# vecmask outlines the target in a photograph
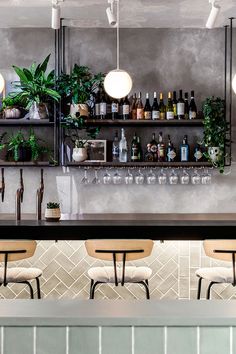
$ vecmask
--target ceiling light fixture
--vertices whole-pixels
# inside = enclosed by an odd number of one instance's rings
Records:
[[[0,94],[2,94],[4,92],[5,88],[5,82],[4,78],[0,72]]]
[[[129,74],[125,71],[120,69],[119,62],[119,0],[113,0],[117,2],[117,17],[116,21],[117,33],[117,67],[116,69],[109,72],[106,76],[104,82],[104,86],[105,90],[109,96],[119,99],[124,97],[128,95],[130,92],[132,88],[132,80]],[[111,6],[110,10],[114,17],[113,7],[112,9],[113,4],[108,0],[108,1],[111,5]],[[108,10],[107,13],[109,12]],[[110,19],[109,22],[110,24]]]
[[[211,5],[212,6],[211,11],[206,24],[206,28],[211,29],[214,27],[216,20],[221,8],[220,6],[216,4],[216,0],[209,0],[209,2]]]
[[[61,8],[59,4],[59,2],[63,2],[65,0],[53,0],[52,3],[52,10],[51,27],[52,29],[56,30],[60,29],[61,23]]]
[[[115,15],[114,14],[114,0],[108,0],[108,2],[110,5],[106,10],[108,21],[111,26],[115,26],[117,24]]]

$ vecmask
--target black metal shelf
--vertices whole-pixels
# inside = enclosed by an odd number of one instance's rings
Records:
[[[88,119],[84,122],[89,126],[98,126],[102,127],[119,126],[203,126],[203,119],[187,120],[118,120],[108,120],[110,119],[104,120]]]
[[[30,119],[21,118],[19,119],[0,119],[0,126],[52,126],[52,127],[54,126],[54,122],[52,122],[47,119],[34,119],[36,120]]]
[[[128,167],[138,167],[142,168],[149,167],[174,167],[172,168],[180,167],[184,167],[188,168],[193,167],[212,167],[211,163],[206,161],[204,162],[129,162],[125,163],[115,162],[94,162],[86,161],[84,162],[79,162],[81,163],[73,162],[69,162],[65,165],[71,167],[115,167],[119,168]]]
[[[32,162],[34,161],[22,162],[10,162],[2,160],[0,160],[0,167],[20,167],[22,166],[27,167],[31,167],[48,166],[54,166],[49,163],[51,162],[45,161],[40,161]]]

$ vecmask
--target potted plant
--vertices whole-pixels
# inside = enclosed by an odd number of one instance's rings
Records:
[[[15,97],[10,94],[5,98],[2,101],[2,106],[3,118],[8,119],[17,119],[21,118],[22,115],[25,115],[26,112],[24,108],[25,106],[25,102],[21,101],[19,97]]]
[[[73,149],[72,157],[75,162],[81,162],[85,161],[88,157],[87,148],[86,149],[87,140],[82,140],[78,138],[75,142],[75,147]]]
[[[85,117],[89,117],[89,109],[93,104],[94,95],[98,88],[102,83],[104,79],[104,75],[101,73],[94,75],[90,72],[90,69],[86,66],[78,66],[76,63],[70,75],[66,74],[62,74],[58,79],[57,84],[57,88],[62,98],[65,103],[70,105],[70,110],[69,114],[74,118],[79,111],[79,116]],[[68,112],[65,114],[68,115]]]
[[[59,221],[61,216],[60,208],[60,204],[56,202],[50,202],[46,204],[48,205],[47,206],[45,212],[45,217],[46,221],[55,222],[55,221]]]
[[[229,141],[226,137],[229,128],[229,124],[227,122],[225,118],[225,101],[218,97],[210,97],[205,100],[203,105],[204,121],[204,143],[207,148],[207,152],[205,154],[208,160],[212,162],[214,166],[218,167],[220,172],[223,173],[224,171],[225,157],[226,157],[225,148]]]
[[[44,61],[38,65],[34,62],[29,69],[25,68],[20,68],[16,66],[12,66],[19,77],[20,82],[15,82],[14,87],[18,89],[14,94],[16,98],[27,103],[26,108],[29,109],[30,117],[32,119],[43,119],[49,117],[48,105],[49,101],[57,101],[61,98],[59,94],[54,88],[55,84],[54,75],[54,71],[51,71],[47,76],[46,72],[50,56],[49,54]]]

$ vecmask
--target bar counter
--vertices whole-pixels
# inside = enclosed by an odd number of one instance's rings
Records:
[[[199,240],[219,238],[232,239],[236,237],[236,213],[221,214],[89,214],[63,215],[61,220],[58,222],[37,221],[34,214],[23,215],[21,221],[15,221],[13,214],[0,214],[0,231],[2,239],[26,239],[49,240],[84,240],[90,238],[110,239],[113,238],[127,239],[128,238],[162,240]]]

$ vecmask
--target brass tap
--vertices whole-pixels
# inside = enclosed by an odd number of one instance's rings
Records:
[[[23,176],[23,169],[20,169],[20,186],[17,190],[16,195],[16,221],[21,220],[21,205],[23,202],[24,189]]]
[[[40,220],[42,219],[42,204],[44,192],[44,171],[45,170],[41,169],[41,173],[40,186],[37,190],[36,198],[37,200],[37,219]]]

